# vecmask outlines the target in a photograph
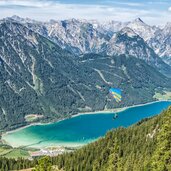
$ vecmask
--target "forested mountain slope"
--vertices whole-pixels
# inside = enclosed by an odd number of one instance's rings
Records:
[[[0,72],[1,80],[0,103],[1,128],[5,128],[18,123],[24,123],[24,115],[33,113],[40,114],[44,114],[49,117],[53,118],[64,117],[64,114],[77,113],[79,112],[78,107],[83,108],[87,106],[85,102],[89,97],[89,101],[96,96],[99,100],[102,95],[97,92],[98,90],[93,85],[93,83],[86,74],[85,75],[79,67],[78,61],[73,60],[73,55],[63,50],[55,44],[38,34],[32,31],[20,24],[13,22],[5,22],[0,25],[0,59],[1,63]],[[81,94],[81,91],[85,93],[84,98]],[[93,108],[94,103],[91,103]],[[87,88],[86,85],[91,87]]]
[[[67,171],[170,171],[171,169],[171,123],[171,107],[165,111],[161,114],[153,118],[143,122],[140,122],[128,128],[119,128],[114,130],[107,133],[105,137],[76,151],[72,153],[65,154],[58,157],[54,158],[53,164],[57,164],[61,168]]]
[[[10,129],[27,124],[24,119],[25,116],[29,114],[42,114],[45,121],[50,121],[65,117],[69,115],[81,112],[100,110],[116,107],[137,104],[155,100],[153,97],[156,91],[161,91],[165,88],[171,88],[171,81],[160,73],[157,70],[140,59],[129,56],[122,55],[120,56],[109,56],[105,55],[89,54],[78,57],[76,57],[68,51],[64,50],[51,41],[39,34],[31,30],[25,26],[14,21],[4,21],[0,23],[0,108],[0,129]],[[110,87],[119,87],[123,90],[123,95],[124,103],[122,103],[118,106],[113,106],[113,102],[108,92]]]

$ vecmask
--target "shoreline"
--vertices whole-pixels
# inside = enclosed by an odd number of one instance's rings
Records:
[[[119,113],[124,111],[130,108],[138,107],[151,104],[161,102],[171,102],[171,100],[156,100],[158,101],[149,102],[135,105],[127,106],[121,108],[109,109],[104,110],[100,111],[89,112],[79,113],[72,116],[71,117],[71,118],[83,115],[96,114],[102,114],[100,113],[106,114],[115,113]]]
[[[156,100],[158,101],[149,102],[135,105],[123,107],[124,108],[108,109],[99,111],[89,112],[85,112],[72,115],[71,118],[77,117],[83,115],[87,115],[102,114],[106,114],[119,113],[124,111],[130,108],[138,107],[151,104],[161,102],[171,102],[171,100]],[[2,137],[7,135],[18,131],[32,126],[47,125],[60,122],[64,120],[68,119],[70,118],[64,118],[57,120],[57,121],[45,123],[37,122],[39,123],[32,123],[22,127],[9,131],[2,133],[1,136]],[[2,139],[1,137],[2,142],[4,141],[3,137]],[[7,144],[6,142],[5,144]]]

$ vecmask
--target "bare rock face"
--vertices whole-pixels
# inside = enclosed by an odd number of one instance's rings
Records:
[[[171,33],[171,24],[167,23],[165,27],[162,29],[156,26],[151,26],[147,24],[139,18],[136,19],[130,22],[111,21],[102,23],[98,21],[94,20],[78,20],[74,19],[58,21],[52,20],[49,22],[43,23],[45,22],[40,22],[29,19],[28,18],[24,19],[17,16],[15,16],[6,19],[10,20],[14,20],[18,22],[26,25],[27,27],[51,40],[61,47],[73,53],[78,55],[88,53],[102,53],[111,54],[111,48],[109,48],[115,34],[125,28],[129,28],[132,30],[146,42],[150,48],[152,48],[157,55],[165,62],[171,66],[171,45],[170,41]],[[140,50],[140,54],[134,53],[133,54],[136,58],[141,55],[142,50]],[[132,53],[132,51],[130,52],[128,48],[126,52]],[[118,54],[121,54],[123,49],[121,49],[121,52],[118,52]]]

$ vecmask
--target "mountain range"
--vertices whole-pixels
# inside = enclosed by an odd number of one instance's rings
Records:
[[[171,79],[167,76],[171,76],[171,66],[169,65],[170,55],[166,47],[165,52],[169,54],[166,59],[163,55],[157,54],[155,48],[152,48],[152,39],[159,31],[162,32],[161,28],[148,26],[142,20],[138,19],[132,22],[124,23],[113,21],[107,24],[101,24],[96,21],[77,20],[75,19],[60,21],[40,22],[29,19],[25,19],[15,16],[0,20],[0,122],[0,127],[2,130],[7,129],[12,129],[26,124],[24,117],[29,114],[44,114],[43,121],[52,121],[78,113],[108,109],[143,103],[155,100],[153,97],[157,91],[162,93],[164,89],[171,89]],[[120,87],[123,92],[123,102],[119,104],[114,103],[114,100],[110,97],[108,92],[110,87]],[[144,29],[147,29],[148,34],[143,33]]]
[[[132,29],[132,31],[143,39],[148,46],[150,48],[160,57],[167,63],[170,64],[171,62],[171,45],[170,41],[171,33],[171,24],[168,23],[162,28],[155,26],[151,26],[142,21],[140,18],[138,18],[130,22],[124,22],[112,21],[101,23],[95,20],[79,20],[75,19],[65,20],[58,21],[52,20],[48,22],[39,22],[29,19],[24,19],[17,16],[14,16],[6,19],[11,19],[26,25],[28,27],[53,41],[61,47],[71,51],[78,54],[93,53],[100,53],[104,52],[108,54],[111,51],[105,48],[107,47],[111,47],[113,42],[111,41],[117,32],[121,30],[126,27]]]

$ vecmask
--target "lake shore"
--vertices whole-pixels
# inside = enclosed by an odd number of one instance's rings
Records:
[[[133,111],[139,110],[138,107],[149,105],[154,105],[158,104],[158,107],[159,105],[161,109],[160,102],[169,102],[169,105],[171,105],[170,100],[164,100],[160,101],[155,101],[143,104],[129,106],[127,107],[112,109],[108,110],[98,111],[92,112],[80,113],[69,118],[64,118],[55,122],[43,123],[32,123],[23,127],[11,131],[5,132],[2,136],[2,142],[5,144],[7,144],[13,147],[32,147],[40,149],[38,148],[42,147],[48,147],[49,144],[52,145],[71,147],[76,146],[81,146],[82,142],[83,144],[86,143],[79,140],[80,142],[77,140],[74,142],[71,138],[71,141],[63,141],[63,139],[55,142],[51,141],[50,143],[51,137],[42,141],[40,138],[40,140],[35,138],[33,133],[32,139],[32,143],[28,144],[29,141],[27,133],[25,133],[24,132],[23,137],[25,139],[22,144],[21,142],[23,141],[20,139],[21,132],[16,132],[25,128],[33,126],[42,125],[55,124],[65,120],[68,122],[67,119],[69,120],[72,118],[77,117],[83,115],[94,115],[94,116],[91,117],[96,117],[95,115],[101,117],[100,115],[105,115],[103,116],[102,117],[110,117],[112,118],[113,113],[116,113],[123,112],[123,116],[122,114],[121,117],[117,118],[120,120],[119,123],[123,123],[122,126],[125,124],[123,121],[122,116],[125,118],[127,118],[128,124],[133,124],[132,121],[129,123],[130,116],[126,114],[130,112],[130,111],[126,109],[134,110]],[[143,118],[144,114],[143,110],[140,109],[140,113],[139,114],[134,112],[132,114],[133,118],[136,118],[135,121],[137,118],[137,115],[139,115],[139,118]],[[70,133],[66,131],[69,130],[69,126],[68,128],[66,123],[67,130],[66,128],[65,130],[66,134],[70,135]],[[43,129],[46,127],[36,127],[38,128],[33,128],[36,129]],[[15,139],[15,136],[13,138],[13,133],[15,134],[15,131],[17,136]],[[109,125],[110,129],[113,128],[113,121],[110,127]],[[80,117],[75,120],[80,119],[84,120],[84,118],[82,117]],[[91,137],[86,140],[95,139]],[[156,114],[160,113],[161,112],[156,112]],[[95,129],[97,133],[97,131],[96,128],[92,128]],[[146,112],[149,113],[150,113],[150,111]],[[105,123],[102,123],[105,125],[106,121]],[[77,128],[75,131],[77,132]],[[48,140],[49,142],[45,142]],[[96,124],[99,126],[101,125]],[[148,115],[145,116],[148,117]],[[88,116],[89,119],[90,116]],[[64,122],[60,123],[63,124],[63,123]],[[118,123],[116,122],[115,122],[116,124]],[[53,134],[54,133],[50,134],[53,135]],[[42,133],[43,134],[44,130]],[[81,139],[82,141],[82,136]]]
[[[134,105],[130,106],[122,107],[124,108],[108,109],[99,111],[89,112],[85,112],[76,114],[71,116],[71,118],[77,117],[83,115],[88,115],[93,114],[91,115],[98,114],[106,114],[119,113],[130,108],[138,107],[146,105],[151,104],[158,102],[171,102],[171,100],[156,100],[158,101],[149,102],[141,104]],[[63,121],[64,120],[69,119],[67,118],[64,118],[60,119],[54,122],[43,123],[39,122],[35,123],[31,123],[25,126],[9,131],[5,132],[4,131],[1,135],[2,139],[1,137],[2,143],[3,141],[6,142],[3,140],[3,136],[5,136],[5,135],[13,133],[26,128],[33,126],[43,125],[47,125]]]
[[[101,111],[89,112],[79,113],[72,116],[71,115],[71,119],[73,117],[81,116],[81,115],[96,114],[100,114],[100,113],[104,114],[117,113],[121,112],[130,108],[138,107],[146,105],[155,103],[160,102],[171,102],[171,100],[159,100],[151,102],[150,102],[134,105],[130,106],[126,106],[122,108],[110,109],[103,110]]]

